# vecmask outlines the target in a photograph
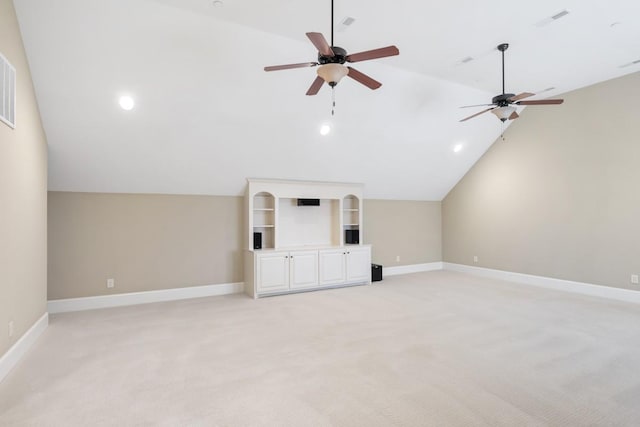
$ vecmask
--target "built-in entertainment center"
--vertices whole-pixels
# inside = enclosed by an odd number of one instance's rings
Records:
[[[248,179],[245,197],[246,248],[245,255],[245,292],[254,298],[265,296],[332,287],[371,283],[371,247],[362,243],[363,184],[263,179]]]

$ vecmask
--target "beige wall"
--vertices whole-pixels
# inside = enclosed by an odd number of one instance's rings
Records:
[[[25,54],[12,1],[0,0],[0,51],[17,70],[16,129],[12,129],[0,121],[0,357],[46,312],[46,224],[47,148]],[[13,321],[16,333],[10,339],[7,334],[9,321]]]
[[[640,72],[566,94],[564,106],[528,107],[505,134],[506,141],[498,140],[457,185],[443,201],[443,253],[444,261],[625,288],[640,289],[637,285],[630,285],[630,274],[640,274],[640,121]],[[473,255],[479,256],[479,264],[473,264]]]
[[[364,200],[364,243],[372,243],[372,262],[387,267],[435,262],[442,261],[441,206],[441,202],[421,201]],[[401,261],[396,261],[398,255]]]
[[[112,294],[204,285],[239,282],[243,281],[242,247],[243,225],[243,199],[238,197],[81,193],[49,192],[49,282],[48,297],[54,299]],[[108,289],[105,283],[108,278],[115,278],[115,288]]]
[[[244,205],[242,197],[49,192],[49,299],[71,298],[243,281]],[[441,239],[440,202],[365,200],[365,242],[373,244],[373,261],[387,266],[423,263],[441,260]],[[107,278],[115,278],[115,289],[106,289]],[[396,255],[400,255],[402,262],[395,262]]]

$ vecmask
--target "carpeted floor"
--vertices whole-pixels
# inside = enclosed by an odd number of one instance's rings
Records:
[[[640,426],[640,306],[486,279],[445,271],[391,277],[372,285],[252,300],[238,295],[53,315],[48,329],[23,360],[0,385],[0,425],[77,426],[182,425],[233,426]]]

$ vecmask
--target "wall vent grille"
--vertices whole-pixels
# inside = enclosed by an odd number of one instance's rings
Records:
[[[0,120],[15,129],[15,121],[16,87],[16,70],[0,52]]]

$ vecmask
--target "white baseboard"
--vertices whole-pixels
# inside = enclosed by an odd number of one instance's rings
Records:
[[[48,326],[48,313],[44,313],[32,326],[0,359],[0,383],[5,378],[10,371],[19,361],[22,358],[37,339]]]
[[[640,303],[640,291],[630,290],[586,283],[526,274],[491,269],[459,264],[449,263],[444,262],[444,269],[447,270],[466,273],[483,277],[542,287],[552,289],[570,292],[628,302],[636,303]]]
[[[383,276],[390,276],[413,273],[430,271],[441,270],[443,269],[443,262],[434,262],[430,263],[416,264],[409,265],[389,267],[383,267]]]
[[[242,293],[244,289],[244,282],[238,282],[236,283],[220,284],[150,291],[110,295],[51,300],[47,304],[49,313],[58,313],[115,307],[141,304],[194,298]]]

